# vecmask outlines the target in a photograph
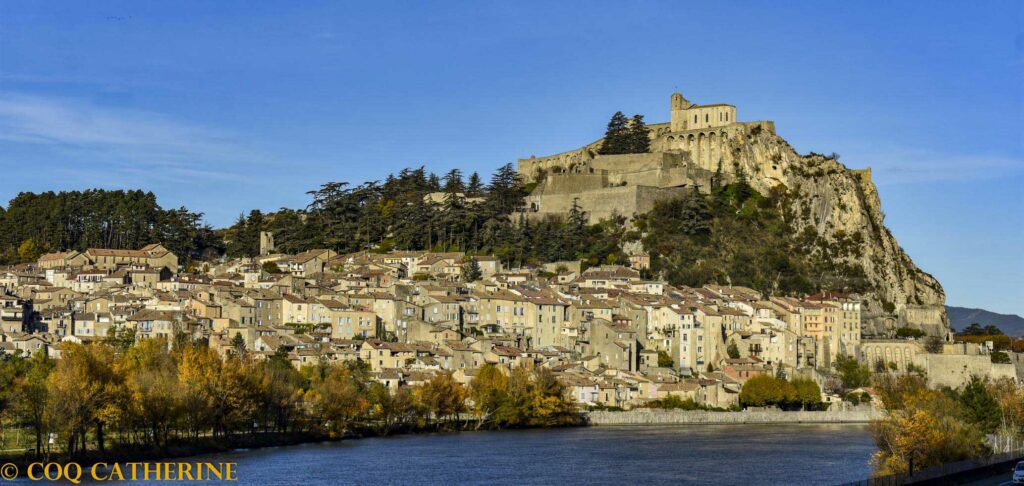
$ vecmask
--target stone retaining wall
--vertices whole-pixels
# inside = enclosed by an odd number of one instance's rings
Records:
[[[725,412],[642,409],[626,411],[596,411],[588,412],[589,424],[594,425],[677,425],[700,424],[758,424],[781,423],[867,423],[881,416],[879,412],[867,409],[840,411],[795,411],[789,412],[761,410],[757,411]]]

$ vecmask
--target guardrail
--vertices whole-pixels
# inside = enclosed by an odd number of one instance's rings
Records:
[[[854,482],[845,483],[841,486],[899,486],[903,485],[960,484],[986,478],[998,474],[1002,474],[1009,478],[1012,473],[1012,469],[1018,461],[1024,460],[1024,450],[1020,450],[974,459],[944,464],[923,469],[912,474],[903,473],[876,477]]]

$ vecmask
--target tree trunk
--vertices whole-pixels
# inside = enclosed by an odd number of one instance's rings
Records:
[[[98,445],[98,449],[101,453],[105,452],[104,439],[104,431],[102,422],[97,422],[96,427],[96,437]]]

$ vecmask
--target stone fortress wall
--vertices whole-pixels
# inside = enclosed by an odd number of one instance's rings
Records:
[[[1010,353],[1012,359],[1017,361],[1006,364],[992,363],[990,354],[976,344],[960,342],[944,343],[942,353],[926,353],[922,340],[869,339],[861,342],[858,347],[860,361],[866,363],[873,368],[880,361],[886,366],[895,365],[898,372],[910,372],[911,365],[923,371],[930,386],[947,386],[953,388],[958,388],[964,385],[974,376],[987,377],[993,379],[1008,378],[1017,382],[1024,377],[1024,360],[1017,354]]]
[[[873,366],[880,361],[887,365],[891,363],[896,364],[898,371],[907,371],[909,366],[914,363],[915,357],[925,352],[921,343],[914,341],[889,339],[863,340],[859,347],[861,361]]]
[[[527,216],[532,219],[565,215],[575,200],[586,213],[591,224],[618,215],[629,217],[651,210],[655,201],[680,196],[686,188],[709,188],[712,174],[720,167],[726,175],[735,173],[735,163],[746,140],[743,135],[755,127],[774,133],[774,122],[736,122],[736,107],[727,104],[695,105],[676,93],[670,99],[671,122],[651,125],[651,152],[643,154],[599,155],[601,139],[577,149],[545,157],[518,160],[518,172],[526,182],[539,182],[528,198]],[[768,161],[758,168],[758,173],[769,178],[782,178],[782,168]]]

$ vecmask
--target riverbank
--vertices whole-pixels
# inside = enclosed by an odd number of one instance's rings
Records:
[[[776,411],[768,410],[725,412],[690,410],[635,409],[627,411],[592,411],[587,413],[589,424],[594,426],[625,425],[716,425],[739,424],[775,424],[798,423],[829,424],[865,424],[882,417],[881,413],[872,409],[864,409],[837,411]]]

